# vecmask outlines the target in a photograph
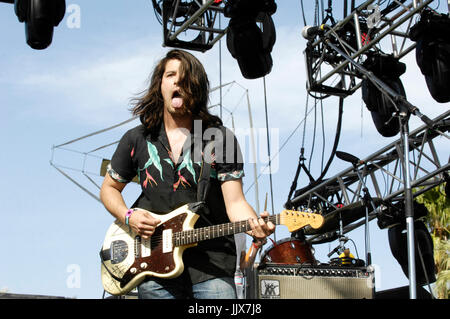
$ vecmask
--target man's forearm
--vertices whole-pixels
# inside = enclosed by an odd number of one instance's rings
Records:
[[[250,218],[256,219],[259,217],[258,216],[255,211],[252,207],[253,206],[249,205],[247,201],[237,201],[239,202],[234,202],[229,204],[227,208],[227,210],[228,216],[231,222],[241,221],[243,220],[247,220]]]
[[[112,187],[102,187],[100,194],[100,198],[106,209],[116,218],[121,222],[125,222],[125,216],[128,209],[125,203],[120,191]]]

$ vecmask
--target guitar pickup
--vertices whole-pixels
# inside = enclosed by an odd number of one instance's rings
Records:
[[[151,237],[147,239],[141,239],[141,257],[149,257],[151,254]]]
[[[162,238],[163,242],[162,251],[164,253],[168,253],[172,252],[173,248],[172,235],[172,229],[167,229],[162,232]]]

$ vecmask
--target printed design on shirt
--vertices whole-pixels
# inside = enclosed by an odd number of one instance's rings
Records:
[[[238,179],[242,177],[244,175],[244,171],[242,170],[236,170],[236,171],[224,173],[219,173],[218,176],[218,180],[222,181],[226,181],[234,179]]]
[[[147,168],[151,166],[152,165],[160,172],[160,176],[161,180],[165,180],[163,179],[162,170],[162,166],[160,160],[160,159],[157,148],[151,143],[147,140],[147,146],[149,157],[148,161],[146,163],[143,168],[138,169],[138,177],[142,171],[145,171],[146,176],[144,181],[143,184],[144,188],[147,188],[148,182],[153,188],[153,182],[156,186],[158,184],[157,183],[153,176],[148,172]]]
[[[113,170],[111,165],[110,162],[107,166],[107,173],[115,180],[122,183],[127,183],[130,181],[120,176],[114,169]]]
[[[150,184],[153,188],[153,182],[156,186],[157,184],[157,183],[152,176],[148,173],[147,169],[145,170],[146,176],[146,178],[143,183],[144,188],[147,188],[148,182],[150,182]]]
[[[173,190],[176,191],[181,184],[185,189],[187,184],[191,188],[191,186],[184,176],[181,175],[181,171],[184,167],[192,176],[194,181],[196,181],[195,175],[195,171],[193,165],[192,159],[191,158],[191,154],[190,150],[187,150],[185,154],[183,156],[183,160],[179,166],[178,167],[176,171],[178,175],[178,179],[173,185]]]
[[[175,192],[178,188],[180,184],[181,184],[185,189],[187,184],[190,188],[192,186],[189,183],[186,179],[186,178],[181,175],[180,171],[177,171],[177,173],[179,177],[177,181],[173,185],[173,191]]]
[[[174,168],[173,161],[169,158],[164,158],[166,159],[162,159],[169,164],[170,164],[171,167]]]

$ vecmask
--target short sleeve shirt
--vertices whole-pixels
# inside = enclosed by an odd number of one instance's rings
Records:
[[[197,187],[201,170],[203,152],[211,147],[205,147],[210,140],[214,140],[212,151],[213,160],[211,166],[210,183],[208,195],[205,201],[209,210],[200,212],[200,217],[195,224],[195,228],[220,224],[229,222],[221,189],[221,182],[234,179],[240,179],[244,174],[242,156],[237,140],[233,133],[223,126],[193,134],[198,130],[194,129],[188,137],[183,147],[178,163],[174,163],[171,156],[171,150],[163,123],[159,129],[151,132],[141,125],[127,131],[121,139],[108,168],[109,175],[116,180],[123,183],[127,183],[137,176],[142,192],[138,198],[132,206],[144,209],[157,214],[165,214],[185,204],[197,201]],[[197,246],[185,250],[183,257],[185,268],[193,284],[215,277],[234,276],[236,261],[236,250],[233,235],[199,242]]]

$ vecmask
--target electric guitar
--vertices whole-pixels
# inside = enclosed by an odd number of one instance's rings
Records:
[[[191,203],[182,206],[165,215],[159,215],[143,210],[162,221],[156,228],[152,236],[148,239],[144,239],[128,226],[117,220],[109,227],[100,253],[101,261],[101,276],[104,290],[113,295],[122,295],[128,293],[143,281],[146,276],[153,276],[163,278],[174,278],[180,275],[184,269],[182,254],[185,249],[194,246],[201,241],[252,230],[247,220],[193,229],[194,225],[200,216],[192,211],[198,210],[200,203]],[[323,217],[319,214],[310,213],[288,210],[284,210],[279,214],[266,217],[265,222],[270,221],[276,225],[284,224],[291,233],[307,225],[316,228],[321,227],[324,221]]]

